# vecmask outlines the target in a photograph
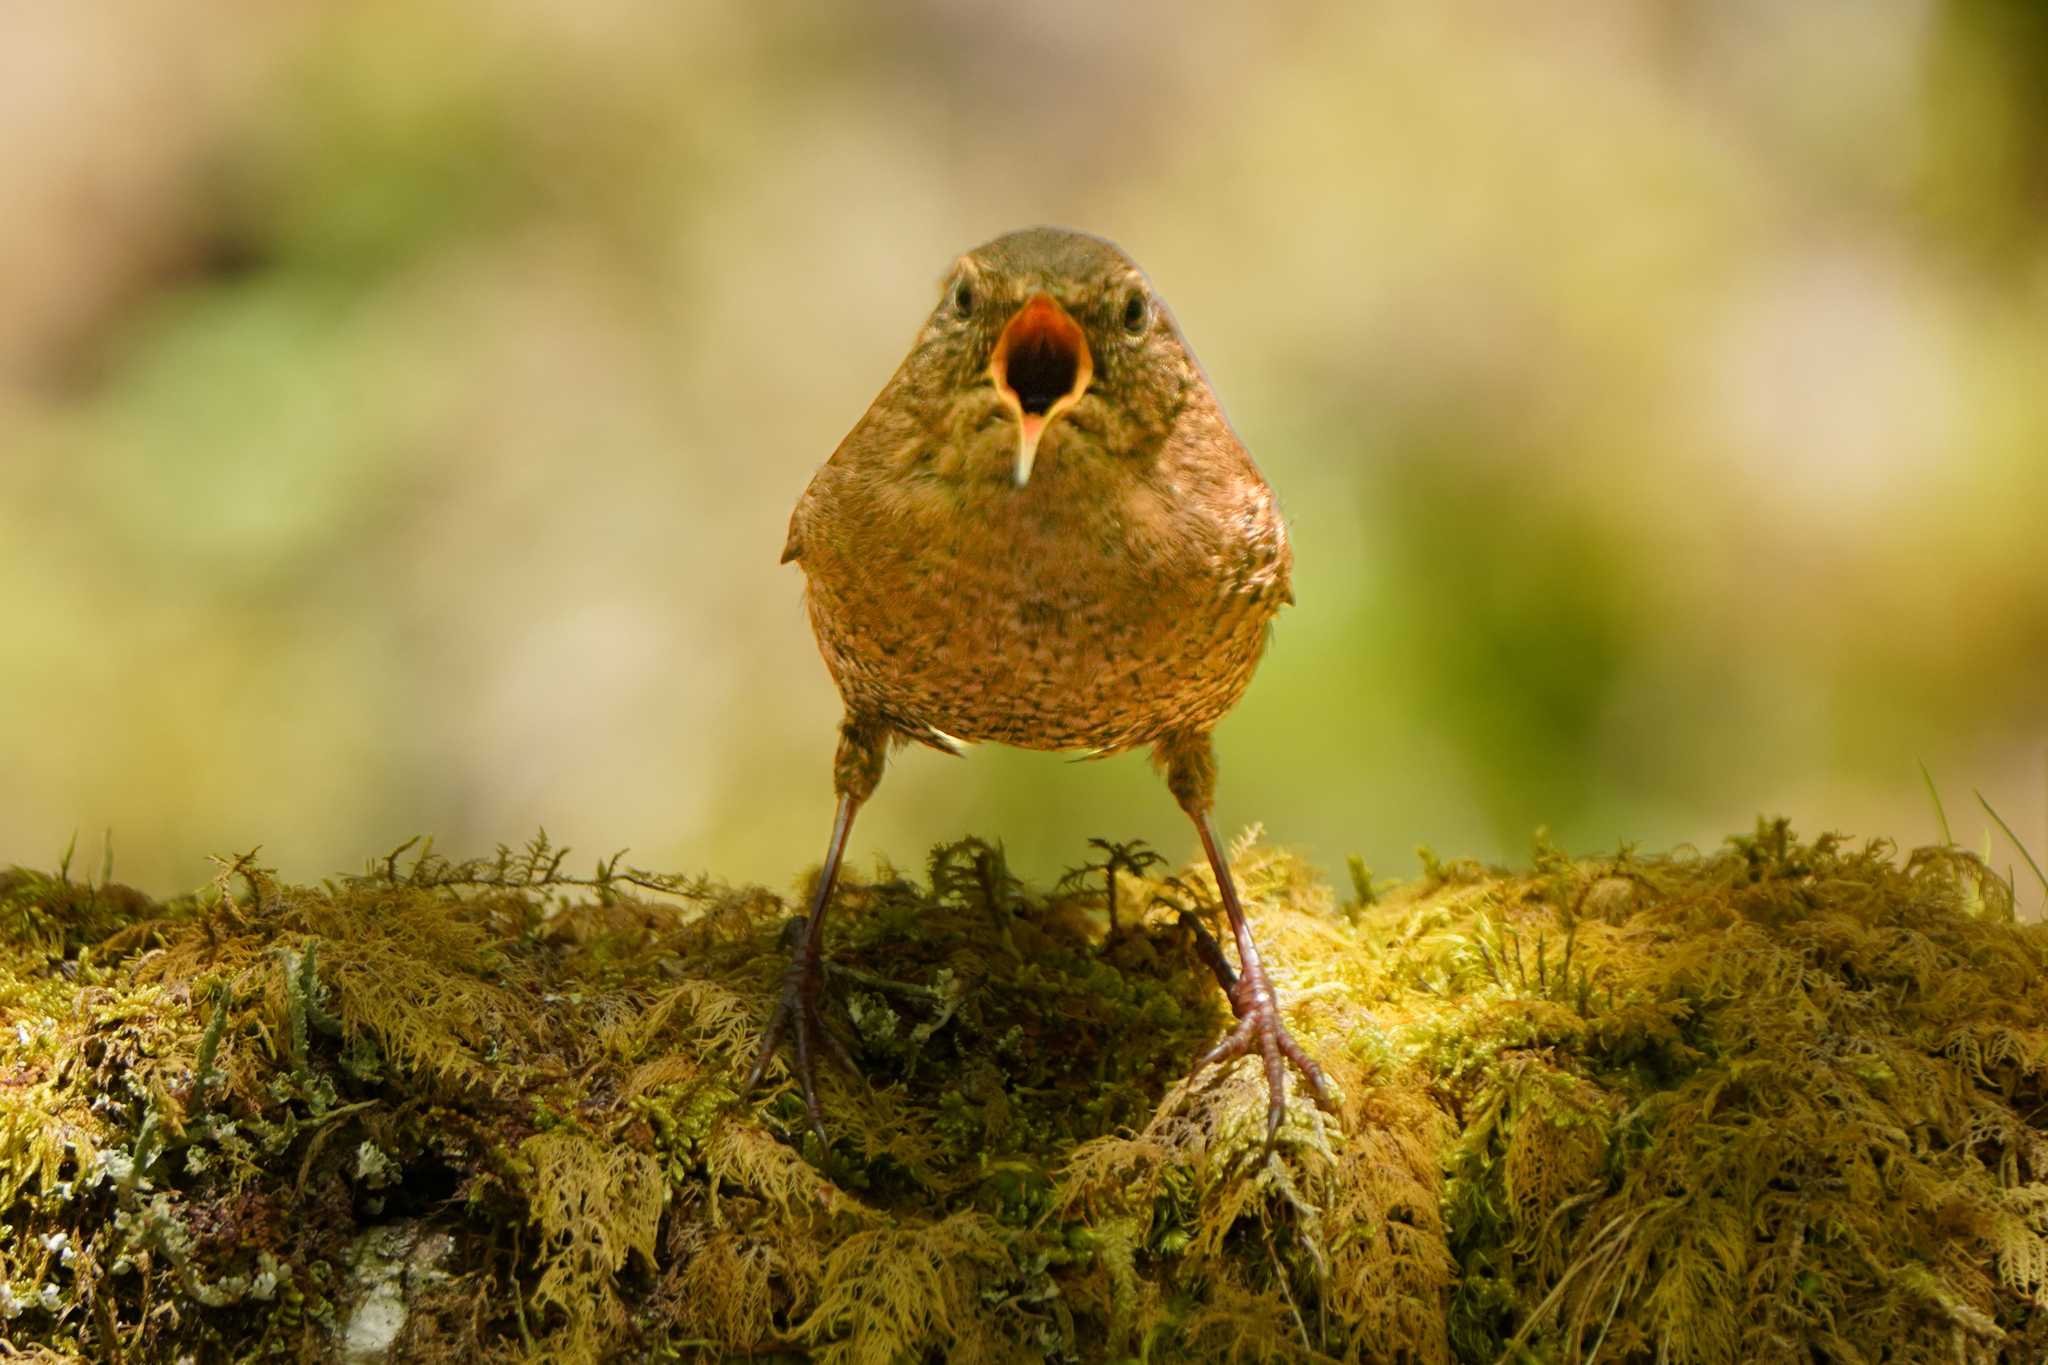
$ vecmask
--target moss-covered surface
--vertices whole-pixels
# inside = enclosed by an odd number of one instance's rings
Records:
[[[319,888],[284,886],[244,859],[199,895],[160,905],[124,888],[17,870],[0,878],[0,1338],[16,1352],[111,1362],[336,1357],[354,1324],[356,1358],[454,1359],[1186,1360],[2041,1361],[2048,1349],[2048,930],[2014,923],[2007,888],[1966,853],[1803,842],[1771,824],[1713,854],[1571,860],[1543,847],[1519,876],[1426,860],[1422,879],[1376,895],[1362,874],[1343,903],[1283,852],[1241,845],[1233,855],[1297,1032],[1343,1088],[1342,1130],[1297,1104],[1275,1152],[1260,1150],[1264,1089],[1250,1062],[1185,1083],[1184,1067],[1226,1024],[1191,925],[1208,885],[1115,849],[1120,931],[1106,936],[1102,872],[1041,895],[1016,885],[995,850],[974,840],[940,850],[922,880],[851,878],[830,922],[829,1015],[861,1069],[820,1068],[831,1151],[817,1152],[786,1078],[748,1104],[734,1094],[780,977],[788,903],[771,894],[606,869],[574,879],[544,844],[469,866],[411,854]]]

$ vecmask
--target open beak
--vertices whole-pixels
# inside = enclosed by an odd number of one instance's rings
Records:
[[[1031,297],[1005,327],[994,348],[989,370],[999,396],[1020,425],[1014,482],[1020,487],[1029,482],[1039,443],[1047,426],[1081,399],[1092,378],[1092,358],[1082,328],[1048,293],[1041,291]]]

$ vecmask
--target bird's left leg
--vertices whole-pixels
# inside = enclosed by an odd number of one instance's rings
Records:
[[[1273,1142],[1285,1116],[1285,1068],[1289,1061],[1299,1070],[1318,1106],[1335,1115],[1337,1110],[1324,1072],[1285,1028],[1271,980],[1264,967],[1231,875],[1209,819],[1215,779],[1215,762],[1207,733],[1174,735],[1156,745],[1156,755],[1165,767],[1170,790],[1194,823],[1214,875],[1236,945],[1240,967],[1234,981],[1221,961],[1212,964],[1239,1020],[1233,1031],[1197,1061],[1193,1071],[1254,1053],[1262,1059],[1269,1089],[1267,1140]]]

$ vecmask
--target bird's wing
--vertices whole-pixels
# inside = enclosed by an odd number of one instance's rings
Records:
[[[1292,553],[1286,532],[1285,524],[1276,506],[1273,515],[1278,531],[1278,550],[1271,580],[1283,604],[1293,605],[1295,599],[1291,586]]]
[[[793,510],[780,562],[787,563],[801,557],[815,527],[820,543],[830,540],[835,509],[843,516],[845,498],[849,490],[847,471],[849,463],[857,459],[861,450],[873,445],[875,424],[894,388],[893,380],[814,474]]]
[[[819,491],[819,485],[830,466],[821,467],[798,500],[791,514],[786,541],[779,562],[785,564],[800,557],[804,550],[808,531],[812,522],[812,514]]]
[[[903,731],[908,738],[932,748],[956,757],[964,757],[974,742],[962,739],[929,724]]]
[[[1248,486],[1238,519],[1236,578],[1241,589],[1254,597],[1280,604],[1292,604],[1291,577],[1292,557],[1285,522],[1270,489],[1259,479]]]
[[[1294,601],[1290,584],[1292,559],[1286,524],[1275,497],[1204,383],[1197,384],[1164,447],[1159,469],[1213,563],[1226,576],[1231,589],[1255,601],[1271,603],[1274,608]]]

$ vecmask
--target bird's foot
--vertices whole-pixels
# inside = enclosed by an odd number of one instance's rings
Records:
[[[1269,1089],[1266,1142],[1270,1146],[1277,1138],[1286,1110],[1286,1065],[1291,1062],[1301,1074],[1318,1107],[1333,1115],[1338,1112],[1326,1074],[1285,1028],[1271,982],[1262,964],[1255,964],[1237,978],[1229,993],[1238,1022],[1234,1030],[1197,1061],[1191,1076],[1214,1064],[1221,1064],[1241,1056],[1256,1055],[1262,1060]]]
[[[823,1123],[815,1085],[814,1060],[822,1045],[829,1048],[851,1071],[853,1064],[842,1043],[825,1026],[819,1012],[818,999],[822,973],[821,961],[799,955],[786,970],[778,1003],[763,1036],[742,1092],[748,1095],[759,1085],[785,1032],[793,1035],[796,1057],[793,1070],[799,1084],[810,1126],[819,1140],[821,1151],[829,1151],[830,1145]]]

